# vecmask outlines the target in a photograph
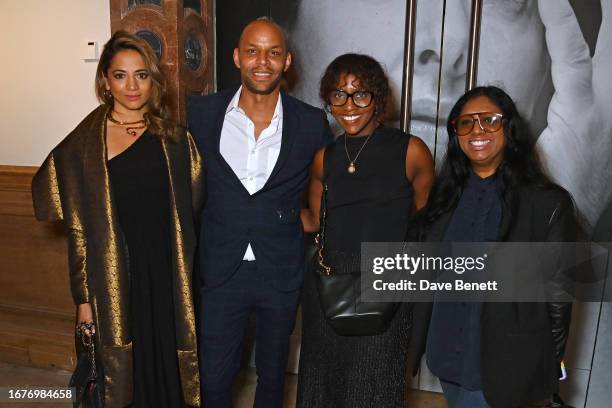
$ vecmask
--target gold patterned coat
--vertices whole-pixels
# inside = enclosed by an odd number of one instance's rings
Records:
[[[114,204],[107,166],[106,141],[106,105],[102,105],[89,114],[49,155],[34,177],[32,187],[36,219],[50,221],[63,220],[68,236],[69,267],[71,290],[75,304],[91,303],[97,328],[96,353],[104,368],[106,407],[123,407],[132,402],[133,381],[132,350],[130,320],[127,250]],[[169,175],[172,243],[173,285],[177,349],[183,395],[186,404],[200,406],[198,367],[196,349],[196,333],[191,281],[196,242],[195,219],[194,214],[198,214],[203,195],[202,176],[202,163],[191,135],[183,135],[175,141],[161,140]]]

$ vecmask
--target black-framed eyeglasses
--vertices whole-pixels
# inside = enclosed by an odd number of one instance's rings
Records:
[[[451,124],[458,136],[465,136],[472,132],[476,123],[477,123],[484,132],[491,133],[495,132],[501,129],[504,117],[501,113],[485,112],[480,112],[463,115],[452,121]]]
[[[350,94],[344,91],[340,90],[335,90],[330,92],[329,99],[330,105],[338,107],[346,104],[349,98],[351,98],[355,106],[362,108],[366,108],[372,103],[373,97],[372,93],[368,91],[362,90],[351,93]]]

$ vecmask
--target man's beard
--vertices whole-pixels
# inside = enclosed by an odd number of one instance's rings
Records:
[[[276,78],[264,88],[253,82],[248,76],[243,76],[242,81],[243,85],[252,93],[262,95],[268,95],[272,93],[276,89],[280,83],[282,79],[282,75],[278,75],[278,77]]]

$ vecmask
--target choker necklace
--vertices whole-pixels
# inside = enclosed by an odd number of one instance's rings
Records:
[[[115,119],[112,115],[112,111],[110,109],[106,116],[108,120],[115,124],[122,126],[127,126],[126,131],[129,135],[133,136],[137,136],[137,130],[143,129],[147,127],[148,123],[147,119],[142,119],[137,121],[129,122],[123,122]]]
[[[345,132],[344,139],[344,145],[347,158],[349,162],[349,164],[347,168],[348,173],[353,175],[356,171],[356,162],[360,154],[369,140],[372,135],[373,134],[371,134],[367,136],[365,141],[357,153],[354,159],[351,159],[348,150],[346,141],[348,136],[347,136]]]

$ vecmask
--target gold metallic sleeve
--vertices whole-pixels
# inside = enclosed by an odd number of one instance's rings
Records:
[[[68,236],[68,246],[69,268],[71,292],[73,297],[74,303],[77,305],[84,303],[88,303],[90,299],[87,281],[87,266],[86,237],[80,229],[71,228],[67,230]]]
[[[51,153],[34,176],[32,183],[32,192],[35,215],[38,220],[45,221],[57,221],[64,220],[67,229],[68,243],[69,267],[71,290],[75,304],[89,303],[89,292],[87,283],[86,262],[86,240],[81,227],[79,217],[71,212],[68,217],[64,219],[61,197],[54,153]]]
[[[35,215],[38,221],[57,221],[63,219],[63,214],[57,177],[54,154],[52,152],[46,159],[35,175],[32,182],[32,193]]]

